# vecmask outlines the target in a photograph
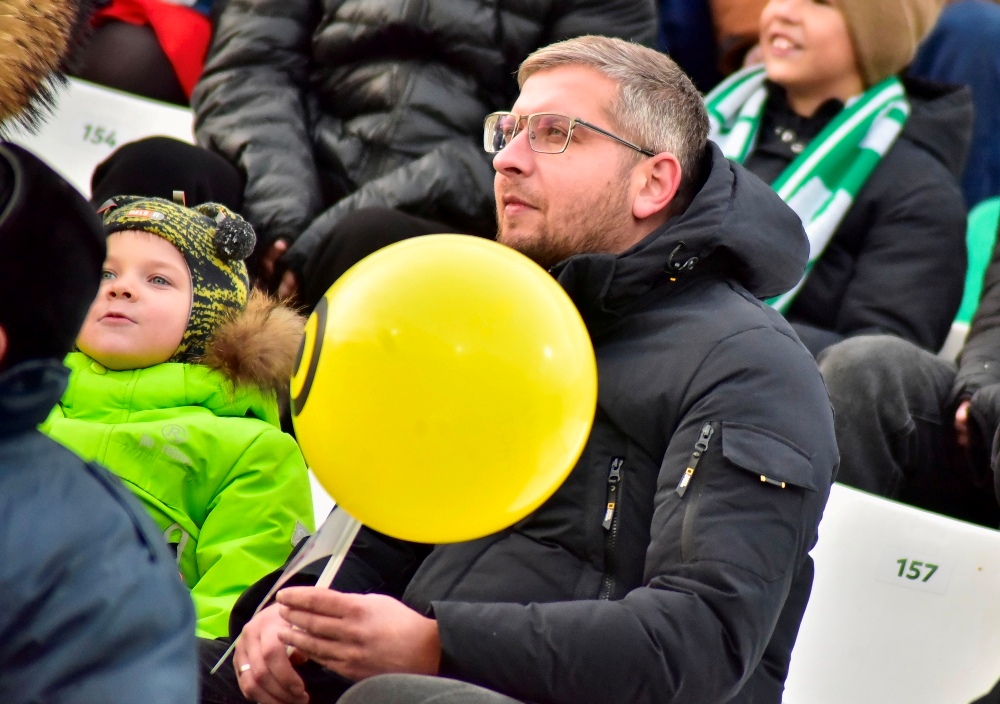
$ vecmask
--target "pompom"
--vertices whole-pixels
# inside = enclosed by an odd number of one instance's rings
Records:
[[[214,243],[217,255],[224,261],[232,261],[243,260],[250,256],[256,243],[256,236],[251,225],[244,220],[233,217],[226,217],[219,224],[214,236]]]

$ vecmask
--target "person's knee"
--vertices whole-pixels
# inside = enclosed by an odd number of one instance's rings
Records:
[[[355,684],[338,700],[338,704],[432,704],[515,704],[520,704],[515,700],[496,692],[460,681],[434,676],[403,674],[388,674],[372,677]]]
[[[847,393],[853,395],[873,391],[876,385],[872,385],[872,379],[883,375],[883,371],[890,371],[898,368],[902,360],[920,350],[910,343],[897,337],[881,335],[872,335],[848,338],[824,350],[817,359],[821,373],[831,394],[835,396]]]

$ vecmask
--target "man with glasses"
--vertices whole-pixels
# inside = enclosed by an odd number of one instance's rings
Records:
[[[224,677],[243,692],[238,699],[220,696],[224,685],[207,679],[213,702],[243,701],[242,696],[265,704],[338,701],[339,687],[361,680],[339,699],[342,704],[513,704],[520,702],[563,704],[779,703],[790,654],[811,586],[810,550],[837,463],[831,408],[813,359],[781,317],[760,300],[792,288],[801,276],[809,252],[799,220],[762,181],[727,160],[706,139],[708,120],[698,91],[668,57],[622,40],[586,36],[537,50],[519,68],[520,96],[510,110],[485,119],[484,148],[494,155],[498,239],[546,266],[572,297],[587,323],[597,353],[600,397],[593,430],[579,463],[549,502],[512,528],[478,541],[432,547],[403,544],[363,529],[332,588],[285,587],[274,604],[247,620],[274,576],[257,584],[234,609],[233,634],[244,634]],[[312,662],[294,669],[285,646]],[[206,663],[226,645],[206,647]]]

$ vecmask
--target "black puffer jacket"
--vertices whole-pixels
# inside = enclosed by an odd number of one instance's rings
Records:
[[[962,298],[966,261],[966,212],[959,182],[971,137],[972,107],[968,89],[933,84],[909,78],[904,81],[913,110],[901,136],[870,177],[786,314],[804,343],[814,354],[848,336],[877,333],[895,335],[935,352],[945,340]],[[782,140],[776,131],[805,129],[808,142],[837,112],[797,121],[772,90],[759,143],[744,165],[765,180],[771,183],[797,155],[791,149],[797,139]]]
[[[830,403],[814,361],[781,316],[757,299],[789,289],[800,277],[808,250],[798,219],[765,184],[711,148],[710,176],[689,209],[622,255],[576,255],[554,269],[583,314],[595,344],[599,373],[599,401],[595,424],[582,457],[562,487],[538,511],[510,529],[478,541],[435,547],[409,581],[402,599],[420,612],[433,612],[441,631],[442,674],[477,683],[537,704],[709,704],[727,702],[779,704],[790,653],[813,578],[808,556],[838,462]],[[345,590],[391,589],[414,560],[393,553],[366,531],[334,585]],[[260,598],[264,582],[233,613],[237,629]],[[617,486],[618,504],[610,519],[606,511],[610,485]],[[696,469],[685,489],[686,467]]]
[[[322,237],[347,211],[370,206],[394,207],[480,233],[489,233],[495,225],[491,163],[481,146],[482,120],[490,112],[511,107],[516,96],[515,69],[532,50],[558,40],[589,33],[622,37],[651,45],[656,38],[654,0],[227,0],[202,78],[192,97],[198,142],[224,155],[247,175],[244,211],[266,244],[278,238],[297,240],[285,263],[299,272]]]

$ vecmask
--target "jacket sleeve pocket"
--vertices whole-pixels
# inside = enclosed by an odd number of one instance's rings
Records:
[[[686,562],[717,561],[734,565],[757,575],[769,583],[786,576],[794,569],[807,532],[812,530],[803,507],[805,497],[814,496],[817,491],[811,462],[806,454],[776,434],[754,426],[723,421],[721,425],[721,448],[707,453],[694,479],[697,485],[693,492],[689,492],[682,530],[682,553]]]
[[[813,492],[817,491],[812,464],[808,455],[802,450],[781,437],[762,429],[743,424],[733,423],[723,423],[723,455],[732,464],[760,478],[763,483],[782,488],[793,485]]]

